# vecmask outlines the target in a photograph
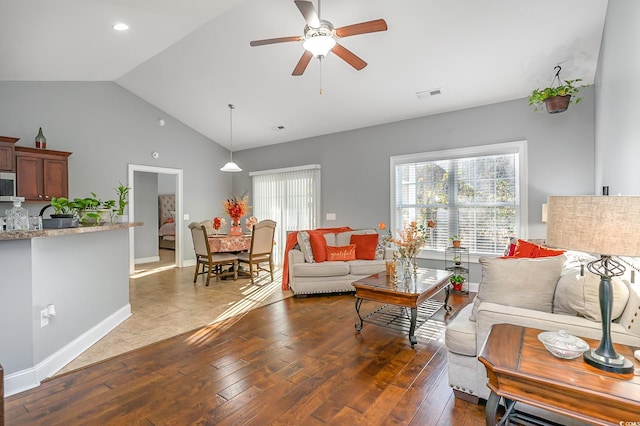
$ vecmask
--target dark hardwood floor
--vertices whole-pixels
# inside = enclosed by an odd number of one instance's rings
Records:
[[[484,407],[455,399],[447,381],[447,353],[444,344],[444,322],[452,316],[441,310],[418,330],[418,344],[412,349],[405,334],[367,323],[360,334],[355,331],[356,314],[352,295],[287,299],[253,310],[242,316],[177,336],[48,380],[39,387],[7,398],[5,404],[7,425],[188,425],[192,424],[275,425],[382,425],[395,424],[418,425],[484,425]],[[472,296],[456,294],[449,298],[455,312],[471,300]],[[376,305],[365,301],[361,311],[366,312]]]

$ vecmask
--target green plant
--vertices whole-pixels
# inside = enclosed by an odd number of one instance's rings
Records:
[[[101,208],[109,210],[113,210],[115,206],[116,202],[115,200],[107,200],[101,202]]]
[[[452,275],[450,278],[450,282],[453,284],[460,284],[464,283],[465,279],[464,276],[460,275]]]
[[[118,196],[118,207],[117,214],[121,216],[124,214],[124,210],[128,203],[127,199],[130,188],[126,186],[119,182],[119,186],[115,189]]]
[[[455,235],[451,237],[450,236],[449,240],[454,241],[462,241],[462,237],[458,236],[459,235]]]
[[[536,112],[544,102],[548,99],[555,96],[564,96],[569,95],[571,96],[570,103],[578,104],[583,99],[581,98],[575,97],[585,85],[578,86],[574,84],[581,82],[583,79],[577,79],[573,80],[564,80],[564,84],[553,87],[549,87],[542,89],[534,89],[529,97],[529,105],[535,106]]]
[[[98,223],[100,218],[100,214],[97,210],[101,204],[101,201],[98,199],[96,194],[92,192],[91,197],[79,198],[74,198],[73,203],[80,216],[80,223],[87,224]]]
[[[76,209],[75,210],[75,205],[73,201],[71,201],[64,197],[58,197],[60,198],[53,197],[51,200],[51,205],[54,210],[54,215],[65,215],[74,214]]]

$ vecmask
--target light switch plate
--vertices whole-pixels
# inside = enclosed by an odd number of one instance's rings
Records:
[[[44,309],[40,311],[41,327],[42,328],[48,325],[49,323],[49,321],[47,309]]]
[[[329,221],[335,221],[336,219],[336,214],[334,213],[327,213],[326,216],[326,220]]]

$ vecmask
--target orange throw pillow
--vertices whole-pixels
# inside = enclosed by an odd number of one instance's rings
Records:
[[[351,235],[350,242],[351,244],[355,244],[356,248],[355,255],[356,259],[367,260],[374,260],[376,255],[376,251],[379,237],[377,233],[375,234]]]
[[[309,237],[310,242],[313,255],[315,262],[323,262],[327,260],[326,247],[327,247],[326,240],[323,232],[313,231],[308,231]]]
[[[546,257],[555,256],[563,254],[565,250],[552,249],[548,248],[532,243],[528,242],[524,240],[518,239],[513,258],[531,258]]]
[[[356,244],[351,244],[347,246],[326,246],[327,261],[341,261],[356,260]]]

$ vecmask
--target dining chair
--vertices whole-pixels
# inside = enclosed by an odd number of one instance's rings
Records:
[[[254,284],[254,275],[259,276],[260,271],[270,271],[271,281],[273,281],[273,251],[276,222],[272,220],[263,220],[254,225],[252,233],[251,246],[249,252],[242,252],[238,253],[238,262],[249,264],[249,271],[251,278],[252,284]],[[268,269],[261,265],[268,262]]]
[[[208,235],[205,226],[197,222],[192,222],[189,226],[191,231],[196,259],[196,265],[193,283],[195,283],[198,275],[207,273],[206,286],[208,286],[212,275],[217,278],[225,276],[229,276],[233,275],[235,281],[237,279],[238,263],[238,257],[230,253],[212,253],[209,246],[208,239]],[[231,269],[224,271],[223,266],[232,265]],[[202,271],[199,272],[200,266],[202,266]]]

